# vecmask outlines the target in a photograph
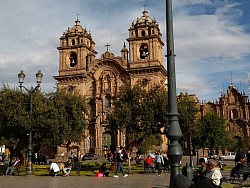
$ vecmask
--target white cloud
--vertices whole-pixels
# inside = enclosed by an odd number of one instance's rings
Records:
[[[101,1],[103,0],[55,0],[51,1],[47,0],[39,1],[22,0],[22,1],[9,0],[2,3],[0,9],[1,13],[0,20],[0,82],[9,83],[13,85],[17,83],[17,74],[21,69],[25,70],[28,85],[34,83],[34,75],[39,68],[44,74],[44,79],[42,85],[45,90],[50,90],[54,87],[55,82],[52,76],[57,75],[59,63],[59,55],[57,49],[59,42],[59,38],[66,29],[73,26],[78,11],[81,25],[90,31],[95,42],[98,53],[97,58],[107,49],[103,46],[111,41],[111,50],[116,56],[120,55],[120,51],[128,36],[128,30],[132,22],[142,15],[144,1],[140,0],[127,0],[123,1],[111,0]],[[179,92],[189,92],[197,95],[199,99],[211,100],[219,97],[222,90],[222,82],[226,88],[230,81],[230,73],[233,72],[235,82],[242,81],[242,86],[246,91],[247,85],[247,71],[249,68],[250,46],[250,34],[246,32],[246,28],[250,31],[247,19],[241,26],[238,22],[242,15],[247,14],[238,6],[244,1],[236,0],[222,0],[218,1],[214,0],[174,0],[173,3],[176,62],[177,88]],[[165,8],[166,0],[159,0],[155,1],[146,1],[148,10],[150,16],[158,21],[163,37],[163,41],[165,41],[165,16],[166,18]],[[167,49],[163,49],[165,54]]]

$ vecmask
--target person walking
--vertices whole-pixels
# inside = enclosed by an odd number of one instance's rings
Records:
[[[125,174],[123,164],[124,158],[123,160],[124,150],[123,146],[120,146],[120,148],[117,153],[116,156],[117,164],[117,168],[113,177],[116,178],[118,178],[118,175],[117,175],[120,170],[123,175],[123,177],[127,177],[129,175]]]
[[[156,151],[155,160],[156,168],[158,172],[158,176],[160,176],[162,172],[161,167],[161,165],[164,165],[164,162],[163,157],[160,152],[161,151]]]

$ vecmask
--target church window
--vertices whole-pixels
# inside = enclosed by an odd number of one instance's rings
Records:
[[[87,55],[86,57],[86,70],[88,70],[88,59],[89,59]]]
[[[72,39],[72,45],[75,45],[75,41],[76,40]]]
[[[69,86],[68,89],[69,92],[73,92],[74,91],[74,87],[73,86]]]
[[[140,58],[142,59],[146,59],[148,55],[148,46],[146,44],[142,44],[140,47]]]
[[[152,29],[152,34],[154,34],[154,29]]]
[[[105,96],[104,106],[107,107],[105,108],[111,107],[111,100],[110,96]]]
[[[72,67],[76,66],[77,62],[77,54],[75,52],[71,52],[70,56],[69,60],[70,58],[70,66]]]
[[[83,42],[83,39],[80,40],[82,45]]]
[[[230,112],[232,113],[231,116],[232,119],[238,118],[238,113],[237,109],[234,109]]]
[[[144,37],[146,36],[146,35],[144,30],[143,29],[141,33],[143,38]]]

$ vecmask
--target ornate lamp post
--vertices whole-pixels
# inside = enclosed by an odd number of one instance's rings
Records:
[[[21,71],[18,75],[19,80],[20,88],[24,88],[29,94],[29,107],[31,118],[32,116],[32,96],[35,91],[40,87],[40,84],[42,80],[43,74],[42,75],[41,70],[38,70],[37,74],[36,72],[36,80],[37,84],[35,88],[31,87],[32,88],[28,89],[24,86],[22,85],[24,81],[25,75],[23,71]],[[26,171],[26,175],[32,175],[32,152],[33,148],[32,139],[32,125],[29,129],[29,135],[28,152],[28,163]]]
[[[190,167],[194,170],[193,156],[193,149],[192,142],[191,131],[189,137],[190,146],[189,151],[190,149]]]
[[[175,63],[174,45],[173,30],[172,7],[172,1],[170,0],[166,0],[166,29],[167,33],[166,37],[167,49],[167,60],[168,82],[168,95],[169,111],[168,109],[169,115],[169,126],[166,132],[166,134],[169,140],[168,152],[168,156],[170,160],[171,164],[170,185],[170,187],[173,187],[172,182],[173,184],[173,177],[179,174],[180,174],[180,162],[183,154],[182,153],[181,147],[178,141],[182,136],[182,133],[179,124],[179,120],[178,116],[179,116],[177,108],[176,89]]]

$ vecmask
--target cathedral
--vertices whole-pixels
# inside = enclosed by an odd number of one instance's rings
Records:
[[[241,92],[231,83],[227,89],[227,93],[221,92],[221,96],[218,100],[211,102],[202,102],[200,105],[200,109],[201,117],[203,117],[208,111],[212,111],[215,112],[220,115],[226,119],[227,127],[227,131],[229,131],[232,135],[235,140],[238,144],[242,143],[244,139],[249,138],[250,134],[250,103],[248,99],[248,96]]]
[[[59,89],[65,89],[71,92],[80,94],[88,99],[89,103],[88,129],[86,131],[86,139],[81,143],[79,152],[93,152],[102,155],[105,149],[109,150],[118,146],[125,144],[125,134],[121,132],[114,136],[104,130],[108,123],[107,115],[111,113],[113,107],[112,102],[112,98],[116,96],[121,86],[127,84],[135,85],[139,82],[143,82],[147,84],[147,88],[149,89],[156,85],[165,85],[167,76],[167,72],[163,65],[163,48],[164,44],[162,40],[162,35],[160,31],[159,25],[156,20],[150,17],[146,9],[142,12],[142,16],[134,21],[128,29],[128,48],[121,43],[121,50],[119,56],[114,55],[109,49],[109,44],[107,44],[107,50],[98,59],[94,40],[89,32],[80,24],[80,20],[77,19],[74,26],[65,31],[60,38],[60,45],[57,49],[59,50],[59,75],[53,77],[57,82]],[[163,144],[160,149],[165,150],[167,139],[163,135]]]

